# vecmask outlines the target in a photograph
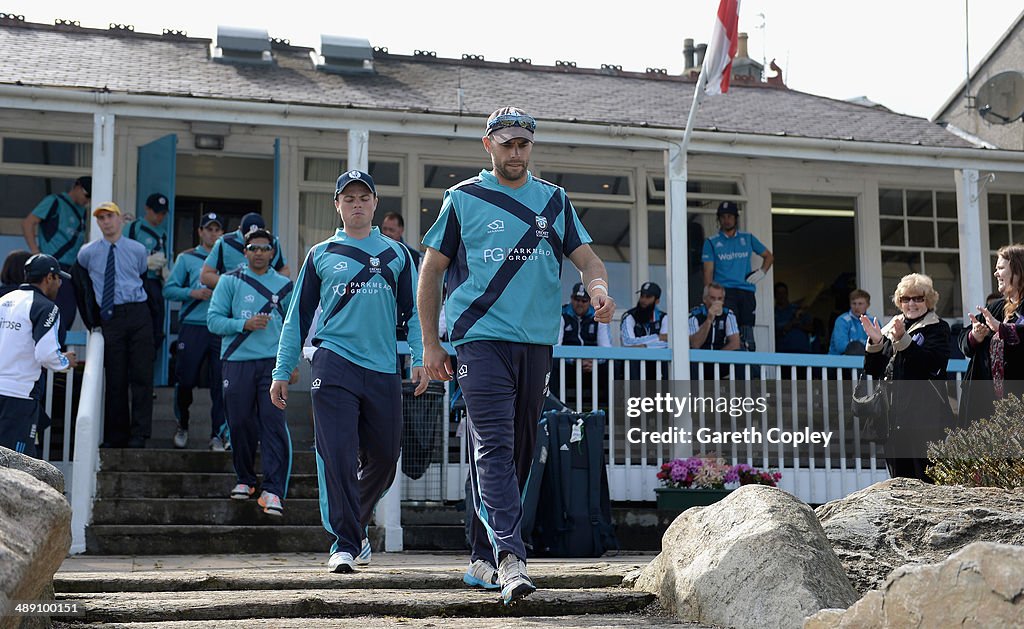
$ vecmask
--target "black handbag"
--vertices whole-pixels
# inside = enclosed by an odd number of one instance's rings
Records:
[[[895,353],[887,365],[880,380],[875,381],[874,389],[869,392],[866,371],[862,371],[852,398],[852,412],[855,418],[860,421],[860,435],[862,439],[879,443],[884,443],[888,440],[890,431],[889,419],[891,406],[891,386]]]

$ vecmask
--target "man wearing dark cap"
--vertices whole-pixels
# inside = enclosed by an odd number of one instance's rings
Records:
[[[152,431],[154,353],[152,319],[143,282],[147,269],[147,250],[143,244],[123,236],[122,211],[114,202],[103,202],[92,211],[103,237],[83,245],[76,262],[86,271],[93,290],[93,295],[80,294],[80,305],[86,325],[102,328],[104,340],[105,401],[104,422],[104,447],[121,447],[143,448]],[[97,312],[99,319],[94,321],[87,320],[87,313]],[[87,301],[94,301],[98,308],[90,305]]]
[[[39,402],[32,394],[42,368],[63,371],[73,368],[77,363],[74,351],[62,353],[59,329],[60,311],[53,301],[64,280],[70,280],[70,275],[62,270],[56,258],[45,254],[36,254],[29,258],[24,267],[25,282],[17,289],[0,298],[0,373],[0,445],[31,456],[37,456],[36,444],[37,424],[42,410]]]
[[[158,192],[149,195],[146,201],[143,217],[133,220],[124,227],[123,235],[144,245],[147,251],[147,272],[144,283],[153,321],[154,339],[154,346],[159,348],[164,338],[164,320],[165,306],[162,294],[163,282],[168,263],[167,251],[167,225],[166,220],[170,210],[170,202],[166,196]]]
[[[717,211],[717,217],[720,227],[719,233],[707,239],[704,244],[702,258],[704,265],[704,286],[714,282],[726,288],[725,306],[735,313],[740,331],[741,347],[747,351],[755,351],[754,328],[756,307],[755,284],[763,278],[774,262],[774,255],[752,234],[738,231],[739,208],[734,202],[726,201],[720,204]],[[752,258],[755,254],[761,257],[761,265],[755,270],[751,269]]]
[[[445,191],[438,219],[422,241],[428,247],[421,268],[419,292],[424,348],[424,365],[432,379],[448,380],[455,375],[437,334],[443,277],[447,276],[445,310],[448,333],[458,357],[458,379],[468,410],[468,434],[473,459],[470,471],[475,519],[471,520],[472,560],[463,578],[471,586],[501,590],[502,601],[509,605],[536,590],[526,570],[526,553],[521,530],[522,515],[521,496],[531,467],[538,420],[544,404],[560,307],[562,257],[567,255],[580,272],[595,309],[595,321],[609,322],[616,306],[608,294],[607,269],[588,244],[591,239],[562,188],[532,176],[529,164],[537,121],[521,109],[506,106],[488,116],[482,143],[491,158],[492,168]]]
[[[211,427],[209,447],[215,451],[224,451],[227,436],[222,397],[220,352],[221,348],[221,337],[210,332],[207,326],[207,312],[212,290],[201,283],[201,269],[213,246],[223,233],[221,218],[215,212],[202,215],[198,231],[199,245],[180,254],[163,289],[163,295],[168,300],[181,302],[178,319],[180,325],[175,348],[175,387],[174,408],[178,426],[172,441],[176,448],[186,448],[188,441],[190,411],[193,395],[204,361],[207,370],[211,401]]]
[[[202,268],[201,280],[203,284],[211,288],[215,288],[221,274],[243,267],[247,264],[245,253],[245,235],[257,229],[266,229],[265,223],[261,215],[253,211],[243,216],[239,228],[232,232],[224,234],[214,245]],[[288,277],[290,273],[278,238],[273,236],[274,256],[269,265],[281,275]]]
[[[283,412],[287,405],[289,377],[298,362],[304,339],[311,336],[311,397],[314,419],[317,469],[320,491],[321,521],[333,539],[327,569],[333,573],[351,573],[372,560],[367,530],[375,505],[395,480],[402,436],[402,385],[395,359],[397,321],[408,320],[414,394],[421,395],[430,383],[422,370],[419,322],[415,303],[416,269],[408,248],[382,234],[372,223],[378,200],[374,181],[366,171],[349,170],[336,179],[335,206],[343,225],[334,235],[310,248],[296,280],[296,297],[289,306],[281,337],[270,398]]]
[[[590,296],[582,282],[578,282],[573,286],[570,297],[570,302],[562,306],[561,321],[557,345],[568,346],[590,346],[611,347],[610,326],[606,323],[599,323],[594,317],[595,311],[592,305]],[[580,362],[580,368],[583,375],[581,385],[585,399],[591,386],[595,363],[594,359],[565,359],[566,379],[566,397],[574,395],[577,380],[576,375],[576,363]],[[560,372],[556,368],[552,374],[550,388],[555,395],[559,395]],[[607,382],[605,366],[607,360],[600,360],[596,362],[599,369],[598,382],[601,386]],[[570,406],[568,400],[563,400]]]
[[[662,311],[658,308],[662,291],[659,285],[653,282],[645,282],[640,289],[637,305],[626,311],[621,321],[620,334],[622,346],[630,347],[668,348],[669,319],[666,312]]]
[[[91,176],[77,178],[67,193],[47,195],[22,221],[23,235],[31,253],[45,253],[57,259],[64,271],[68,271],[75,262],[77,254],[83,243],[91,192]],[[74,322],[76,315],[76,301],[72,282],[64,282],[55,300],[61,311],[61,331],[65,332]]]

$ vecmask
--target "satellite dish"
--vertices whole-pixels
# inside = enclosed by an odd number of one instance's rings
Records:
[[[984,84],[978,91],[976,98],[976,103],[979,115],[988,122],[998,124],[1007,124],[1021,119],[1024,114],[1024,74],[1017,71],[1007,71],[996,75],[988,80]]]

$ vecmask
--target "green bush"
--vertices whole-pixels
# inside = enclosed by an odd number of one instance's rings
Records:
[[[969,426],[951,430],[944,442],[929,442],[927,456],[932,464],[927,471],[937,484],[982,487],[995,487],[1007,489],[1024,486],[1024,400],[1011,394],[1004,399],[996,401],[992,418],[975,421]]]

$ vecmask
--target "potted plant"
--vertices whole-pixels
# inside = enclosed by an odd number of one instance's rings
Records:
[[[723,498],[736,487],[748,484],[762,484],[774,487],[781,478],[781,473],[774,471],[764,471],[746,464],[729,465],[722,458],[714,456],[696,456],[683,459],[676,459],[662,465],[657,475],[663,486],[655,489],[658,510],[681,512],[693,506],[704,506],[712,504]]]

